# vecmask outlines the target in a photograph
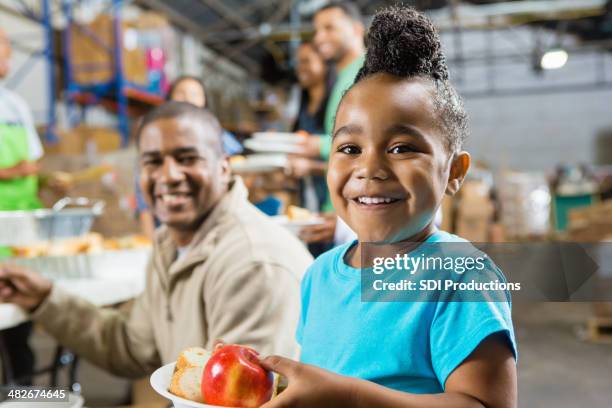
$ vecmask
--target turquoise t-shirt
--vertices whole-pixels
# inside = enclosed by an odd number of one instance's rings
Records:
[[[396,390],[412,393],[442,393],[448,377],[475,349],[489,335],[500,332],[504,334],[516,358],[517,352],[511,317],[511,306],[509,302],[361,302],[361,270],[348,266],[344,261],[344,256],[354,242],[333,249],[317,258],[306,274],[302,282],[302,310],[296,337],[302,348],[301,361],[344,375],[368,380]],[[432,235],[426,242],[468,242],[449,233],[439,231]],[[506,281],[498,268],[490,260],[486,270],[501,281]]]

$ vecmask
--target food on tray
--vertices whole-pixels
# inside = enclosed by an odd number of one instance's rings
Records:
[[[290,205],[287,210],[287,216],[289,220],[294,221],[307,221],[317,218],[316,214],[313,213],[307,209],[299,207],[292,205]]]
[[[99,233],[89,233],[82,236],[57,240],[42,242],[25,246],[16,246],[11,248],[13,256],[29,258],[44,256],[69,256],[73,255],[99,253],[105,250],[113,250],[130,249],[147,248],[151,245],[149,239],[143,236],[137,235],[130,236],[105,240]]]
[[[234,165],[238,163],[244,162],[246,159],[246,157],[242,155],[234,155],[229,158],[230,165]]]
[[[27,246],[12,247],[11,252],[13,256],[20,257],[31,258],[36,257],[48,252],[48,244],[44,243],[38,243],[40,244],[35,244]]]
[[[104,240],[104,249],[129,249],[148,248],[152,245],[150,239],[143,235],[131,235],[125,237],[117,238],[113,238]]]
[[[274,396],[276,387],[273,374],[259,365],[257,352],[250,348],[238,345],[223,345],[215,350],[212,354],[203,348],[193,347],[183,350],[177,360],[168,391],[182,398],[213,405],[245,408],[258,407]]]
[[[77,237],[38,243],[26,246],[13,247],[12,252],[14,256],[23,257],[56,256],[64,256],[98,252],[103,249],[103,239],[101,235],[96,233],[90,233]]]

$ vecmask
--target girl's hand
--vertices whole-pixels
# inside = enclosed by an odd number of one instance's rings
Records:
[[[301,408],[306,407],[327,408],[354,407],[353,398],[353,380],[310,365],[303,364],[289,359],[277,356],[271,356],[259,361],[263,367],[284,376],[288,379],[288,386],[286,390],[260,408],[281,408],[290,407]]]

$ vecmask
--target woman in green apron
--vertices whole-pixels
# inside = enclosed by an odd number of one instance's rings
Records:
[[[41,204],[38,198],[38,167],[36,162],[43,154],[42,147],[38,138],[29,109],[20,96],[4,88],[0,83],[0,211],[30,210],[40,208]],[[26,323],[0,332],[0,340],[6,359],[0,367],[5,374],[12,373],[13,379],[23,384],[31,384],[34,365],[34,355],[28,344],[28,339],[31,332],[31,323]],[[10,43],[4,32],[0,28],[0,80],[8,76],[11,51]],[[0,248],[0,259],[9,254],[8,248]],[[8,366],[13,370],[7,370]]]
[[[30,161],[30,151],[27,133],[23,126],[15,124],[0,123],[0,211],[30,210],[40,208],[41,204],[38,198],[38,181],[36,164]],[[4,175],[9,177],[1,177]]]

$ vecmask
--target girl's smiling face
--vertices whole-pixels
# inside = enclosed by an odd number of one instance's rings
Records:
[[[433,218],[445,192],[453,195],[458,189],[469,165],[469,155],[465,152],[450,154],[448,147],[448,139],[436,121],[440,120],[435,110],[432,92],[428,83],[418,78],[405,79],[386,74],[376,74],[354,85],[345,96],[337,111],[327,179],[332,200],[337,213],[357,234],[360,242],[395,242],[403,240],[422,240],[433,231]]]

